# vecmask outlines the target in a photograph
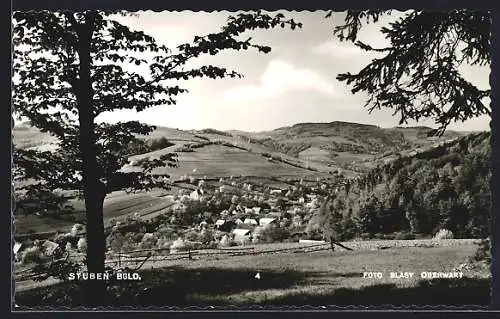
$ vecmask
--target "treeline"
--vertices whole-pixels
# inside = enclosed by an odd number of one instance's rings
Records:
[[[152,139],[135,139],[129,143],[126,147],[127,151],[127,154],[132,155],[138,155],[169,147],[176,144],[169,141],[166,137],[163,136],[158,138]]]
[[[490,177],[490,132],[467,135],[454,142],[432,148],[410,157],[401,157],[389,163],[376,167],[360,177],[346,181],[345,185],[333,192],[329,199],[323,205],[319,213],[319,217],[324,236],[333,236],[339,240],[346,240],[354,238],[388,238],[408,239],[416,237],[428,237],[434,235],[439,229],[446,229],[452,232],[455,238],[483,238],[489,235],[488,219],[491,200],[489,183]]]
[[[223,136],[232,137],[232,134],[231,134],[227,132],[222,131],[210,128],[206,129],[204,129],[197,131],[200,133],[208,134],[219,135]]]

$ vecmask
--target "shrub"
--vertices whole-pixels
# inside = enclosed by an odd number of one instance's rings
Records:
[[[156,245],[158,241],[156,234],[150,233],[146,233],[142,238],[141,242],[139,244],[139,248],[142,249],[148,249],[156,247]]]
[[[214,234],[212,230],[207,229],[203,229],[199,235],[199,241],[200,241],[207,244],[212,242],[214,239]]]
[[[453,239],[454,237],[452,232],[446,229],[441,229],[434,235],[433,239],[441,240],[442,239]]]
[[[72,227],[71,232],[70,230],[71,236],[77,236],[78,232],[82,230],[83,230],[83,225],[79,224],[74,224]]]
[[[144,235],[144,233],[136,233],[133,237],[134,242],[137,243],[141,242]]]
[[[399,232],[395,233],[394,239],[399,240],[411,240],[415,239],[415,235],[409,232]]]
[[[166,148],[175,144],[169,141],[168,140],[166,137],[162,136],[162,137],[155,139],[150,140],[148,141],[149,151],[154,151],[160,149]]]
[[[385,239],[385,234],[379,233],[375,233],[373,236],[374,238],[379,239]]]
[[[473,257],[474,261],[484,261],[488,263],[489,264],[491,264],[492,259],[490,241],[489,239],[486,239],[482,241]]]
[[[177,234],[175,230],[175,229],[168,227],[161,227],[155,232],[157,233],[159,237],[163,237],[167,239],[173,239]]]
[[[182,238],[179,238],[173,242],[170,247],[170,252],[173,253],[174,253],[187,250],[188,248],[188,247],[185,242]]]
[[[266,242],[281,242],[285,240],[286,239],[290,238],[290,233],[286,228],[276,227],[265,227],[261,232],[259,238]]]
[[[185,234],[184,238],[189,241],[198,241],[199,239],[199,234],[195,231],[190,231]]]
[[[73,248],[71,242],[67,242],[65,246],[65,251],[70,252]]]
[[[234,246],[235,244],[234,240],[229,236],[227,234],[223,236],[219,243],[219,246],[222,247],[227,247]]]
[[[32,246],[34,247],[29,247],[24,250],[21,255],[21,261],[23,264],[43,262],[46,258],[39,246]]]
[[[80,238],[78,241],[77,245],[78,251],[83,253],[86,252],[87,248],[87,242],[85,238]]]
[[[360,238],[364,240],[371,239],[373,237],[371,233],[364,232],[366,233],[361,233],[360,236]]]

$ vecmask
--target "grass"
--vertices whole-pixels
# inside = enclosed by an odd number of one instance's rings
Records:
[[[123,282],[111,284],[113,293],[107,298],[106,305],[151,306],[198,306],[209,305],[220,306],[277,305],[381,305],[385,304],[400,305],[487,305],[489,301],[489,280],[487,275],[451,280],[392,279],[387,276],[389,271],[413,271],[417,277],[421,271],[450,271],[476,251],[476,244],[433,248],[398,248],[376,251],[287,253],[229,257],[207,260],[179,261],[164,268],[141,271],[142,282]],[[83,287],[73,283],[63,283],[50,287],[38,288],[16,294],[16,303],[21,306],[37,306],[78,305],[83,303]],[[365,271],[381,271],[385,276],[381,279],[364,279],[361,274]],[[262,276],[259,280],[254,278],[257,271]]]
[[[176,168],[166,168],[158,169],[155,173],[168,173],[174,176],[180,176],[186,174],[201,176],[228,176],[232,175],[271,176],[304,176],[311,175],[310,171],[282,163],[276,163],[268,162],[265,158],[258,154],[245,151],[230,147],[218,145],[210,145],[201,148],[197,148],[195,152],[179,153],[178,159],[181,165]],[[196,169],[196,174],[192,174],[194,169]]]
[[[162,209],[169,207],[173,203],[165,198],[160,198],[146,194],[128,194],[124,192],[116,192],[108,197],[104,204],[104,214],[105,224],[111,219],[123,219],[136,213],[147,216],[147,218],[151,218],[160,213]],[[34,215],[20,216],[16,216],[16,234],[24,234],[31,230],[37,233],[42,232],[56,231],[57,230],[68,232],[74,224],[85,220],[84,206],[82,201],[73,201],[72,203],[76,212],[69,214],[73,216],[74,220],[68,220],[67,215],[63,216],[59,219],[51,217],[42,217]]]

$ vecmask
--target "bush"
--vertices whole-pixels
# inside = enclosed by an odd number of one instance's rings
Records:
[[[366,233],[362,233],[361,232],[360,237],[362,240],[367,240],[373,238],[374,236],[373,237],[371,233],[364,232]]]
[[[481,243],[479,247],[473,257],[474,261],[484,261],[488,263],[489,264],[491,264],[492,259],[490,241],[489,239],[484,239]]]
[[[170,252],[173,253],[174,253],[187,250],[188,248],[188,247],[185,242],[182,238],[179,238],[173,242],[170,247]]]
[[[236,244],[232,238],[226,234],[226,235],[223,236],[219,243],[219,246],[222,247],[228,247],[235,246]]]
[[[454,237],[452,232],[446,229],[440,229],[435,235],[433,238],[434,239],[439,239],[437,240],[446,239],[453,239]]]
[[[212,230],[207,229],[203,229],[199,235],[199,241],[206,244],[211,243],[214,239],[214,234]]]
[[[168,239],[172,239],[176,237],[177,235],[177,231],[176,233],[175,229],[168,227],[160,227],[156,232],[160,237],[164,237]]]
[[[415,239],[415,237],[412,233],[406,232],[398,232],[396,233],[395,234],[394,239],[399,240],[411,240]]]
[[[199,239],[199,234],[195,231],[190,231],[185,234],[184,238],[189,241],[198,241]]]
[[[135,243],[137,243],[141,242],[144,235],[144,233],[136,233],[135,235],[134,233],[133,239]]]
[[[158,241],[158,239],[156,235],[152,233],[145,233],[139,245],[139,248],[142,249],[148,249],[156,247],[156,245]]]
[[[38,263],[44,261],[45,257],[43,253],[39,247],[37,246],[32,246],[34,247],[29,247],[24,250],[21,255],[21,261],[23,264],[34,263]]]
[[[79,252],[85,253],[87,249],[87,242],[85,238],[81,238],[78,240],[77,247]]]
[[[276,227],[265,227],[260,233],[259,237],[262,241],[267,242],[281,242],[289,238],[290,238],[290,233],[286,228]]]
[[[155,139],[150,140],[148,141],[149,151],[154,151],[160,149],[166,148],[175,144],[169,141],[168,140],[166,137],[162,136],[162,137]]]

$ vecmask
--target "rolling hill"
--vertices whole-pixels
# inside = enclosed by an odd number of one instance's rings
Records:
[[[130,157],[130,162],[122,170],[138,170],[137,162],[145,158],[154,158],[166,153],[173,152],[178,153],[180,166],[176,168],[159,168],[156,173],[167,173],[175,179],[187,175],[200,178],[216,178],[234,176],[241,176],[271,185],[285,183],[291,179],[310,181],[338,176],[355,177],[384,162],[391,161],[401,155],[411,155],[415,150],[424,149],[467,134],[462,132],[449,132],[441,138],[428,137],[427,133],[432,129],[424,127],[402,128],[381,128],[376,126],[341,122],[330,123],[302,123],[266,132],[219,131],[214,129],[194,130],[182,130],[158,126],[149,136],[140,136],[141,139],[151,140],[166,137],[170,146]],[[148,216],[157,211],[167,208],[172,203],[153,194],[142,194],[135,197],[129,194],[118,192],[107,197],[105,204],[105,218],[125,217],[135,212],[142,211]],[[13,127],[13,142],[17,148],[33,148],[44,151],[57,149],[56,139],[42,132],[26,123]],[[83,218],[83,203],[75,203],[75,213],[60,220],[43,220],[38,216],[28,216],[19,219],[16,226],[19,231],[48,231],[54,228],[65,229]]]
[[[196,169],[198,175],[217,176],[221,175],[290,176],[314,176],[327,174],[340,169],[344,175],[350,176],[367,170],[386,160],[393,158],[396,154],[407,154],[415,150],[433,146],[440,142],[464,136],[469,133],[449,131],[442,137],[429,137],[430,127],[408,127],[382,128],[371,125],[342,122],[329,123],[301,123],[264,132],[220,131],[214,129],[194,130],[182,130],[158,126],[149,136],[141,136],[144,140],[165,137],[174,145],[148,153],[132,156],[131,162],[146,157],[156,157],[168,152],[177,152],[182,166],[176,169],[168,169],[175,176],[189,173]],[[14,127],[13,134],[15,147],[48,150],[56,148],[56,139],[24,123]]]

